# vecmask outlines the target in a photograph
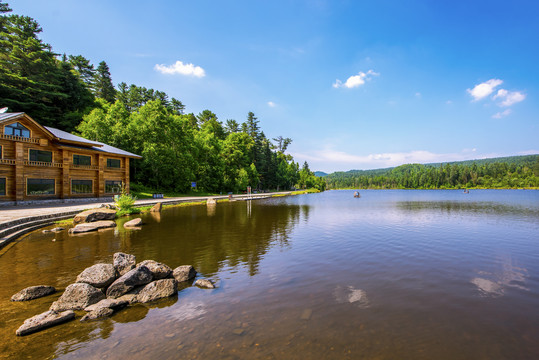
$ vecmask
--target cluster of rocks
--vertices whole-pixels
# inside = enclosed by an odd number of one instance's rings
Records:
[[[176,295],[178,291],[178,284],[195,278],[197,273],[191,265],[185,265],[172,269],[165,264],[152,260],[145,260],[137,264],[135,256],[119,252],[113,255],[113,264],[100,263],[87,268],[78,275],[75,283],[69,285],[57,301],[53,302],[48,311],[26,320],[16,332],[17,335],[24,335],[74,319],[75,315],[74,311],[81,310],[87,311],[80,321],[110,316],[115,312],[131,304],[138,303],[146,303]],[[25,301],[48,295],[55,292],[54,287],[42,286],[35,286],[21,290],[12,297],[11,301]],[[211,280],[199,279],[193,284],[203,288],[216,288]]]

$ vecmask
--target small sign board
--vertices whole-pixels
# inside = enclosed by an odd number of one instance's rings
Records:
[[[191,186],[192,188],[196,188],[196,182],[191,182]]]

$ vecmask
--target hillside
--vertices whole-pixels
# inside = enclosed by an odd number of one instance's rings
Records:
[[[461,161],[446,163],[408,164],[390,168],[367,170],[352,170],[345,172],[335,172],[324,177],[329,188],[395,188],[418,189],[456,188],[539,188],[539,155],[526,155]]]

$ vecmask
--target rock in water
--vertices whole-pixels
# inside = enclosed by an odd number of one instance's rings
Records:
[[[50,327],[66,322],[75,318],[75,313],[70,310],[59,313],[54,311],[49,310],[41,314],[35,316],[24,321],[23,325],[18,328],[15,335],[21,336],[36,332],[46,328]]]
[[[68,286],[60,298],[51,305],[50,309],[57,312],[67,310],[81,310],[92,304],[96,303],[105,298],[105,296],[102,291],[86,283],[76,283]]]
[[[215,288],[215,286],[211,280],[205,279],[199,279],[193,284],[195,285],[202,288],[213,289]]]
[[[131,270],[119,278],[108,288],[106,293],[107,297],[113,298],[117,298],[125,294],[137,286],[147,284],[152,281],[153,277],[151,271],[145,266],[143,265]]]
[[[155,204],[149,211],[151,212],[155,212],[160,213],[162,210],[162,203],[158,202],[160,203]]]
[[[173,277],[179,282],[187,281],[195,277],[197,273],[193,266],[189,265],[183,265],[178,267],[173,270]]]
[[[80,321],[83,322],[89,320],[99,319],[98,318],[111,316],[114,312],[114,310],[110,308],[104,307],[102,307],[87,313],[87,314],[82,317]]]
[[[207,205],[216,205],[217,203],[216,199],[214,198],[208,198],[206,202]]]
[[[113,255],[113,265],[116,270],[119,274],[120,276],[123,275],[132,269],[134,269],[136,265],[136,258],[134,255],[118,252]]]
[[[133,227],[138,227],[142,225],[142,219],[140,218],[136,218],[129,221],[125,222],[123,226],[126,228]]]
[[[169,277],[172,273],[172,269],[168,266],[166,265],[153,260],[146,260],[137,265],[138,266],[146,266],[151,272],[154,280],[164,279],[165,278]]]
[[[73,220],[73,224],[87,223],[99,221],[104,220],[114,220],[116,216],[116,210],[109,209],[103,208],[97,209],[92,209],[84,211],[75,216]]]
[[[38,286],[32,286],[24,289],[15,294],[11,297],[11,301],[26,301],[31,300],[52,294],[52,293],[57,292],[55,288],[51,286],[40,285]]]
[[[89,306],[84,309],[85,311],[90,312],[95,311],[101,308],[109,308],[115,310],[119,309],[128,305],[129,302],[125,300],[117,299],[104,299],[100,301],[99,302]]]
[[[171,296],[177,294],[177,281],[174,279],[163,279],[161,280],[154,281],[148,284],[137,294],[136,298],[136,302],[146,303]]]
[[[71,234],[84,233],[94,231],[105,228],[109,228],[116,227],[116,223],[114,221],[110,220],[101,220],[103,221],[98,221],[90,223],[83,223],[79,224],[72,228],[67,231]]]
[[[78,275],[76,282],[79,283],[86,283],[98,288],[105,288],[112,284],[116,278],[116,270],[112,264],[96,264],[92,266],[87,268],[83,272]]]

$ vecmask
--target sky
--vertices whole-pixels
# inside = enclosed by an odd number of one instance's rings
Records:
[[[410,163],[442,162],[539,153],[539,1],[486,1],[383,1],[296,0],[252,1],[98,0],[86,1],[64,0],[7,0],[14,13],[33,17],[44,28],[40,37],[58,53],[86,56],[95,65],[104,60],[109,65],[114,84],[124,82],[163,91],[185,103],[186,111],[197,114],[206,109],[213,111],[222,122],[232,118],[242,123],[253,110],[267,138],[290,137],[293,141],[288,150],[300,164],[307,160],[311,169],[326,172],[381,168]]]

